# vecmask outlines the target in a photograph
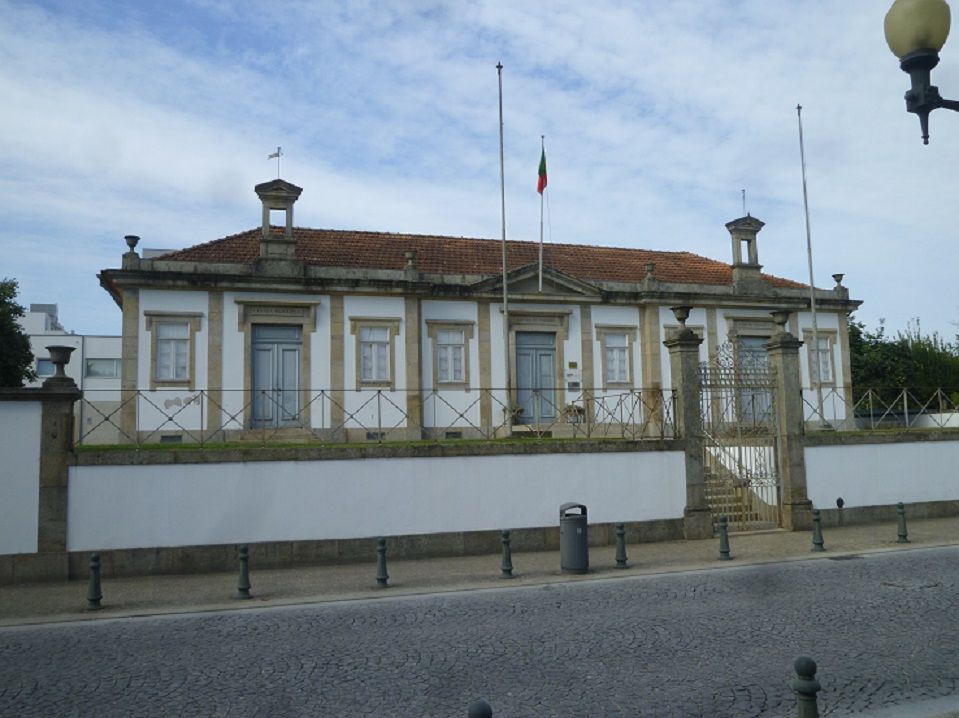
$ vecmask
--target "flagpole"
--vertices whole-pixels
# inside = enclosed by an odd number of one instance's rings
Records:
[[[512,403],[509,337],[509,320],[507,278],[507,254],[506,231],[504,150],[503,96],[502,73],[503,65],[499,61],[496,67],[498,72],[499,102],[500,175],[501,183],[502,263],[503,323],[504,364],[506,376],[506,411],[505,424],[508,435],[512,433],[513,416],[512,411]]]
[[[811,235],[810,226],[803,137],[801,114],[802,106],[797,104],[797,111],[801,157],[802,179],[807,247],[807,252],[809,279],[810,306],[811,312],[813,350],[810,355],[810,361],[816,364],[815,375],[810,365],[810,379],[816,376],[816,385],[818,412],[820,419],[820,425],[824,427],[828,426],[824,413],[820,356],[814,281]]]
[[[539,292],[542,293],[543,289],[543,242],[544,228],[543,216],[545,189],[544,187],[542,192],[540,192],[541,197],[540,226],[539,262]],[[541,135],[541,151],[543,157],[545,152],[544,135]]]

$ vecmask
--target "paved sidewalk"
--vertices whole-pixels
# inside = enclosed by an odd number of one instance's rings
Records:
[[[263,570],[250,563],[253,600],[235,600],[237,575],[232,573],[103,579],[102,611],[86,610],[87,581],[0,587],[0,626],[192,612],[372,598],[577,581],[797,560],[826,560],[845,555],[959,544],[959,518],[909,521],[909,544],[897,544],[896,523],[862,525],[825,530],[826,553],[812,553],[810,533],[777,531],[747,534],[731,534],[732,561],[718,561],[718,540],[681,541],[628,545],[629,568],[616,569],[614,546],[590,548],[590,574],[579,576],[561,573],[558,552],[513,553],[514,580],[500,579],[500,555],[397,561],[389,561],[390,588],[378,588],[375,581],[375,541],[370,541],[370,563]]]

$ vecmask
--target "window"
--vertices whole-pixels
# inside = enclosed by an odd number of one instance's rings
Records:
[[[441,383],[465,383],[465,364],[464,359],[465,339],[463,330],[438,330],[436,337],[436,366],[437,381]]]
[[[92,358],[85,360],[84,375],[89,378],[117,378],[119,375],[119,359]]]
[[[349,317],[350,332],[355,338],[355,381],[357,390],[366,387],[372,387],[394,389],[396,377],[396,353],[395,340],[399,332],[401,322],[400,318],[368,317]]]
[[[469,389],[470,379],[469,343],[473,336],[473,323],[469,321],[426,319],[427,331],[432,343],[432,374],[433,386],[441,386],[445,389],[455,388]]]
[[[603,387],[613,386],[619,389],[633,386],[634,345],[636,340],[637,328],[633,326],[618,326],[596,325],[595,330],[597,339],[600,344],[600,353],[602,364],[602,383]]]
[[[190,336],[189,325],[185,323],[162,322],[155,325],[156,349],[155,379],[159,381],[189,381],[189,358]]]
[[[36,372],[39,377],[46,377],[53,376],[56,371],[52,362],[49,358],[37,358]]]
[[[607,383],[628,383],[629,379],[628,362],[629,355],[628,346],[628,336],[624,333],[607,333],[604,337],[604,351],[605,375]]]
[[[833,383],[831,337],[818,334],[817,338],[818,342],[818,346],[814,350],[812,346],[812,341],[810,335],[810,377],[813,384],[821,383],[824,384],[829,384]]]
[[[159,386],[183,386],[193,389],[195,381],[195,355],[196,335],[200,328],[202,314],[183,312],[161,312],[145,311],[144,315],[146,320],[146,331],[151,333],[151,355],[150,388],[155,389]]]
[[[384,326],[366,326],[360,328],[360,379],[364,382],[387,382],[391,380],[390,371],[390,343],[389,328]]]

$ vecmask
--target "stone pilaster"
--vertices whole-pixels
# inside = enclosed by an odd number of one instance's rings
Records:
[[[330,390],[331,404],[330,408],[331,424],[334,429],[333,437],[345,437],[346,431],[344,427],[345,415],[345,380],[344,357],[345,346],[344,309],[344,298],[340,295],[331,295],[330,300]]]
[[[421,310],[420,299],[415,297],[405,297],[405,308],[404,336],[405,344],[406,374],[406,421],[408,439],[422,439],[423,415],[423,400],[421,391],[422,381],[421,356],[422,352],[421,327]]]
[[[127,288],[123,290],[121,353],[121,381],[120,442],[137,442],[137,408],[138,400],[136,394],[139,380],[138,373],[139,325],[139,290]]]
[[[700,399],[699,350],[702,340],[691,330],[684,326],[674,336],[663,342],[669,351],[672,385],[676,395],[675,424],[684,441],[685,456],[686,504],[684,511],[684,534],[687,539],[708,538],[713,534],[711,513],[706,502],[703,455],[702,423],[700,412]]]
[[[803,343],[792,334],[785,330],[785,317],[778,317],[777,322],[782,320],[779,331],[765,345],[769,358],[769,364],[776,388],[774,392],[774,407],[781,478],[782,522],[783,527],[792,530],[805,530],[810,528],[812,503],[808,498],[804,454],[804,416],[801,393],[801,382],[799,350]]]

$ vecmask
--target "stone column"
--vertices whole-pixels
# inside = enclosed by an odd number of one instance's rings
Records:
[[[68,473],[68,458],[73,449],[74,403],[83,396],[73,380],[65,374],[64,367],[69,361],[74,348],[61,346],[49,346],[50,357],[56,371],[42,386],[41,442],[39,488],[38,535],[38,552],[43,553],[66,551],[66,540]]]
[[[684,511],[684,534],[687,539],[710,538],[713,533],[711,512],[706,502],[703,457],[702,422],[700,412],[700,399],[701,389],[699,369],[699,348],[702,341],[685,323],[691,307],[674,307],[673,311],[680,324],[679,332],[663,342],[670,353],[671,381],[676,396],[675,425],[682,434],[685,450],[686,505]]]
[[[803,343],[786,329],[790,312],[783,310],[772,313],[779,329],[765,346],[768,353],[770,370],[775,383],[773,406],[776,417],[776,433],[781,479],[782,527],[792,530],[806,530],[810,528],[812,503],[808,498],[804,455],[804,416],[801,392],[799,349]]]

